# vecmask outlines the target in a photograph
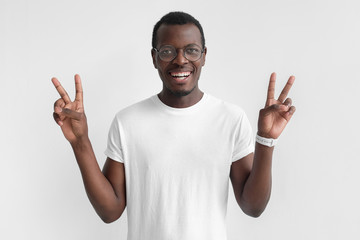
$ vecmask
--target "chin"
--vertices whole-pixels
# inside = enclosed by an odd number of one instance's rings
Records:
[[[179,97],[183,97],[188,95],[193,92],[193,91],[196,87],[196,86],[194,87],[190,90],[179,90],[169,89],[168,87],[168,89],[174,96]]]
[[[172,94],[178,97],[181,97],[189,95],[191,92],[192,91],[173,91]]]

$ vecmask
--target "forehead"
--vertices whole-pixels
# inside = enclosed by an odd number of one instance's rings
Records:
[[[180,48],[190,44],[196,44],[200,46],[201,46],[201,34],[198,28],[193,24],[189,23],[190,24],[178,25],[168,25],[162,24],[159,28],[157,34],[157,47],[164,45],[172,45],[177,48]]]

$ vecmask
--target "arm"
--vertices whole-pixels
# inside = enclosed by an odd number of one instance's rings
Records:
[[[269,200],[271,192],[271,176],[272,156],[274,147],[269,147],[256,143],[255,148],[255,152],[233,163],[231,167],[230,177],[233,187],[236,200],[239,205],[245,213],[251,216],[256,217],[260,216],[264,210]],[[277,100],[274,99],[274,95],[276,76],[274,72],[270,78],[268,93],[266,104],[264,109],[260,110],[258,124],[258,135],[267,138],[277,139],[280,135],[295,111],[295,107],[291,106],[292,102],[290,98],[286,98],[289,91],[294,81],[294,77],[292,75]]]
[[[230,173],[230,177],[233,187],[236,200],[243,212],[252,217],[259,217],[264,210],[269,200],[271,191],[271,174],[272,156],[273,148],[269,148],[258,143],[255,144],[255,153],[252,153],[237,161],[233,162]]]
[[[98,214],[104,222],[109,223],[119,218],[124,210],[126,205],[125,186],[125,174],[123,164],[114,161],[108,158],[104,166],[103,172],[101,171],[92,148],[91,143],[88,137],[88,133],[87,122],[83,106],[83,92],[79,75],[75,75],[76,96],[74,101],[71,101],[65,90],[57,79],[53,77],[52,81],[61,97],[54,103],[54,119],[60,127],[65,137],[70,143],[73,149],[83,180],[86,191],[89,199]]]

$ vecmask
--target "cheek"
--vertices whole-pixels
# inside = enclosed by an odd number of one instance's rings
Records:
[[[199,63],[195,65],[196,71],[200,73],[202,68],[204,64],[204,62],[203,61],[199,62]]]
[[[160,76],[162,77],[166,77],[167,74],[166,67],[165,65],[161,64],[158,63],[156,67]]]
[[[168,65],[163,62],[158,62],[157,66],[160,73],[161,71],[161,74],[166,75],[167,71],[166,68],[167,70]]]
[[[165,75],[166,74],[165,67],[161,65],[156,65],[159,67],[157,68],[160,74]]]
[[[201,66],[204,66],[205,64],[205,56],[203,56],[201,62]]]

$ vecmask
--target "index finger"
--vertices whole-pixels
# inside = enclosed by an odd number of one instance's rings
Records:
[[[75,76],[75,88],[76,90],[75,101],[78,101],[82,106],[83,102],[83,91],[82,87],[81,80],[80,76],[77,73]]]
[[[268,84],[267,100],[268,101],[272,99],[274,99],[275,87],[276,78],[276,74],[277,73],[273,72],[270,77],[269,86]]]
[[[60,83],[58,79],[54,77],[51,79],[57,91],[66,104],[70,103],[71,101],[67,93]]]
[[[279,96],[278,100],[281,102],[283,102],[286,98],[295,80],[295,77],[294,76],[290,76],[287,82],[280,95]]]

